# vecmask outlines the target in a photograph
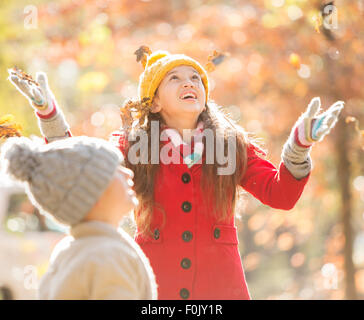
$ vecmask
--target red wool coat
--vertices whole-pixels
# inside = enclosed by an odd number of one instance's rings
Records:
[[[200,184],[202,165],[197,163],[190,168],[180,158],[180,164],[160,164],[160,169],[156,176],[154,195],[156,201],[164,208],[166,216],[165,224],[162,229],[163,220],[162,215],[158,208],[154,209],[152,228],[155,237],[137,236],[135,239],[149,259],[155,274],[158,287],[158,298],[164,300],[175,299],[200,299],[223,300],[250,299],[250,295],[246,284],[241,257],[239,253],[237,231],[233,218],[225,223],[218,223],[209,215],[208,208],[203,203],[203,198],[211,199],[212,195],[201,189]],[[251,144],[248,148],[248,158],[247,171],[240,183],[243,188],[263,203],[273,208],[288,210],[292,209],[298,200],[310,175],[300,180],[295,179],[281,161],[278,171],[273,164],[257,155]],[[125,140],[120,138],[120,149],[125,155]]]

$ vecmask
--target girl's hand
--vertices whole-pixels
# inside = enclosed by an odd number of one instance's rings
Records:
[[[339,114],[344,107],[344,101],[339,101],[335,102],[328,110],[320,114],[319,114],[321,102],[319,97],[316,97],[311,100],[305,113],[301,115],[301,116],[296,123],[293,131],[294,133],[294,139],[297,144],[302,147],[310,147],[314,143],[322,140],[330,131],[335,125],[338,119]]]
[[[12,84],[27,98],[31,105],[39,114],[44,115],[48,115],[56,108],[55,99],[53,94],[50,90],[48,86],[48,82],[46,74],[43,72],[37,72],[36,77],[36,81],[31,80],[31,77],[22,72],[18,69],[9,69],[9,79]]]

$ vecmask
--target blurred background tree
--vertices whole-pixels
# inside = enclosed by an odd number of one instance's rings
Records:
[[[261,139],[269,151],[268,159],[278,166],[282,147],[294,123],[314,96],[320,96],[324,110],[337,100],[344,100],[346,104],[337,126],[326,139],[313,147],[312,154],[314,167],[309,183],[295,208],[289,212],[271,209],[247,194],[238,205],[240,248],[249,287],[254,299],[364,299],[364,180],[363,137],[353,124],[364,124],[364,88],[362,79],[364,50],[364,1],[259,0],[255,1],[231,0],[169,0],[114,0],[94,1],[88,0],[30,1],[2,1],[0,13],[0,115],[11,113],[22,126],[24,135],[39,134],[35,117],[27,102],[7,80],[7,69],[15,65],[33,75],[40,69],[48,74],[50,85],[71,126],[74,135],[87,135],[107,138],[109,133],[120,125],[118,108],[124,99],[136,96],[138,79],[143,67],[135,61],[134,51],[142,45],[148,45],[153,51],[163,49],[175,53],[186,53],[205,65],[214,50],[229,54],[210,76],[212,98],[248,131]]]

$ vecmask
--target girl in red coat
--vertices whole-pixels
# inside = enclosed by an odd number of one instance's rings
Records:
[[[263,203],[273,208],[291,210],[298,200],[308,180],[312,166],[309,153],[313,143],[321,140],[334,127],[344,102],[338,101],[324,113],[319,114],[320,98],[314,98],[294,126],[289,137],[282,150],[282,160],[278,169],[271,163],[263,158],[264,152],[249,140],[243,129],[223,115],[209,98],[209,84],[206,72],[198,62],[188,56],[159,51],[152,54],[148,49],[142,48],[136,52],[145,69],[139,78],[138,99],[125,103],[122,109],[123,127],[111,136],[125,156],[125,165],[134,171],[135,190],[140,203],[135,213],[137,228],[135,239],[149,259],[156,276],[159,299],[250,299],[238,247],[237,231],[234,222],[234,210],[237,188],[242,187]],[[42,133],[50,141],[70,135],[69,128],[48,86],[45,73],[37,73],[38,88],[34,83],[22,80],[14,73],[9,79],[30,99],[38,117]]]

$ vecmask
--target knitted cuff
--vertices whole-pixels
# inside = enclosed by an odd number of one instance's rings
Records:
[[[36,110],[36,114],[39,118],[46,119],[53,117],[55,115],[57,107],[56,106],[53,100],[52,101],[52,105],[46,105],[46,108],[42,110],[38,108]],[[35,106],[34,103],[33,106]]]
[[[69,136],[68,131],[69,131],[69,127],[62,113],[59,109],[56,109],[56,110],[53,116],[49,118],[40,118],[38,115],[38,122],[40,129],[41,132],[48,142],[54,141],[54,140],[67,137]]]
[[[283,148],[281,156],[285,166],[296,179],[301,179],[307,176],[313,167],[312,161],[309,153],[312,147],[306,148],[308,147],[301,147],[295,143],[294,139],[294,135],[290,135],[289,139],[286,142]]]

